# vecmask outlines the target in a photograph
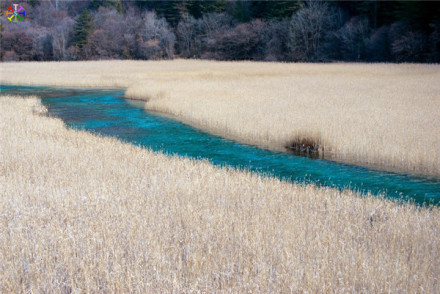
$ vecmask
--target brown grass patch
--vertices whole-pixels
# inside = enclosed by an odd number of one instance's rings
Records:
[[[324,150],[322,146],[315,140],[311,138],[297,138],[288,142],[285,146],[287,152],[292,153],[309,156],[316,157],[323,157],[324,155]]]

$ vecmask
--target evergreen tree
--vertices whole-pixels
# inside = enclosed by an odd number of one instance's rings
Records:
[[[216,13],[220,13],[225,11],[229,4],[226,0],[216,0],[212,1],[206,0],[189,0],[185,1],[186,8],[189,14],[191,14],[193,17],[198,18],[202,17],[204,14],[216,12]]]
[[[223,12],[227,9],[228,5],[228,2],[224,0],[219,0],[215,1],[199,1],[201,9],[201,13],[203,14],[210,13],[214,13],[212,12],[219,13]]]
[[[96,10],[100,8],[98,7],[114,8],[120,13],[122,13],[122,5],[120,1],[121,0],[91,0],[89,5],[89,9],[92,10]]]
[[[429,30],[430,24],[440,20],[440,6],[438,2],[434,1],[397,1],[396,8],[394,11],[396,19],[401,19],[405,21],[417,29]]]
[[[4,23],[0,22],[0,40],[4,39],[3,38],[3,33],[4,29],[3,24]],[[0,6],[0,15],[4,15],[4,12],[2,8]],[[1,55],[3,55],[3,51],[4,50],[0,50],[1,51],[0,54]]]
[[[135,2],[136,6],[140,8],[142,10],[151,10],[149,11],[155,10],[157,13],[157,10],[160,6],[162,2],[163,1],[154,1],[140,0],[136,0]]]
[[[373,0],[371,1],[348,2],[345,4],[351,6],[351,14],[357,15],[361,14],[367,16],[372,27],[376,29],[384,24],[389,24],[395,21],[395,15],[392,14],[396,9],[396,2],[390,1],[383,1]]]
[[[82,50],[83,46],[87,43],[87,41],[92,29],[92,17],[88,10],[84,9],[81,14],[76,21],[74,27],[74,33],[73,44]]]
[[[234,18],[240,22],[247,22],[251,20],[251,13],[250,6],[249,2],[242,0],[237,0],[233,5],[230,13]]]
[[[292,0],[290,1],[251,1],[251,7],[252,17],[255,18],[269,19],[276,18],[280,19],[282,18],[291,17],[301,6],[301,0]]]
[[[161,3],[156,9],[156,13],[160,16],[164,16],[167,21],[170,24],[174,27],[176,27],[178,23],[184,14],[187,13],[185,3],[185,1],[181,0],[177,0],[179,1],[161,1]]]
[[[39,1],[37,0],[27,0],[26,2],[32,7],[34,7],[38,5],[39,3]]]

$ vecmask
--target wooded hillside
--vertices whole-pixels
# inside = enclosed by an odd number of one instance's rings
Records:
[[[254,60],[308,62],[339,61],[394,62],[440,62],[440,2],[431,1],[237,1],[218,0],[214,1],[151,1],[91,0],[87,1],[57,0],[43,1],[29,0],[21,3],[27,12],[23,22],[10,22],[4,13],[11,3],[1,1],[1,51],[0,56],[2,61],[25,60],[84,60],[107,59],[169,59],[177,57],[223,60]]]

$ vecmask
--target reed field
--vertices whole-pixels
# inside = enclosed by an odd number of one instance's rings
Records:
[[[147,109],[172,116],[186,123],[224,137],[276,151],[288,151],[302,145],[310,146],[323,158],[388,170],[440,177],[440,65],[418,64],[297,64],[250,62],[223,62],[192,60],[176,60],[172,61],[107,61],[18,63],[2,63],[0,83],[27,85],[47,85],[65,87],[117,87],[126,88],[126,98],[145,100]]]
[[[170,292],[236,292],[381,293],[395,292],[410,293],[438,293],[440,289],[440,207],[422,208],[409,204],[397,204],[391,201],[328,188],[293,184],[243,171],[214,167],[208,162],[167,156],[109,138],[66,128],[62,121],[45,115],[46,111],[38,99],[9,96],[0,99],[0,293],[27,293],[134,292],[147,293]]]

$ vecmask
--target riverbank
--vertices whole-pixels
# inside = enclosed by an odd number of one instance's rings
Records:
[[[45,111],[38,99],[0,98],[0,212],[0,236],[0,276],[2,292],[60,292],[64,291],[121,292],[188,292],[192,291],[275,292],[295,291],[326,292],[352,291],[381,292],[438,292],[440,232],[440,211],[438,207],[423,209],[407,204],[399,205],[387,200],[360,196],[348,191],[339,192],[332,189],[296,185],[235,170],[214,168],[210,163],[162,155],[109,138],[98,137],[86,132],[65,129],[62,121],[44,116]]]
[[[126,87],[126,98],[145,100],[147,109],[169,115],[193,126],[224,137],[270,150],[288,152],[292,150],[319,151],[319,156],[328,159],[393,171],[440,177],[440,149],[433,146],[440,146],[440,122],[437,117],[440,106],[440,66],[415,64],[296,64],[241,62],[222,62],[187,60],[170,61],[119,61],[43,63],[3,63],[1,82],[5,83],[27,85],[45,85],[65,87],[77,86],[86,87]]]

